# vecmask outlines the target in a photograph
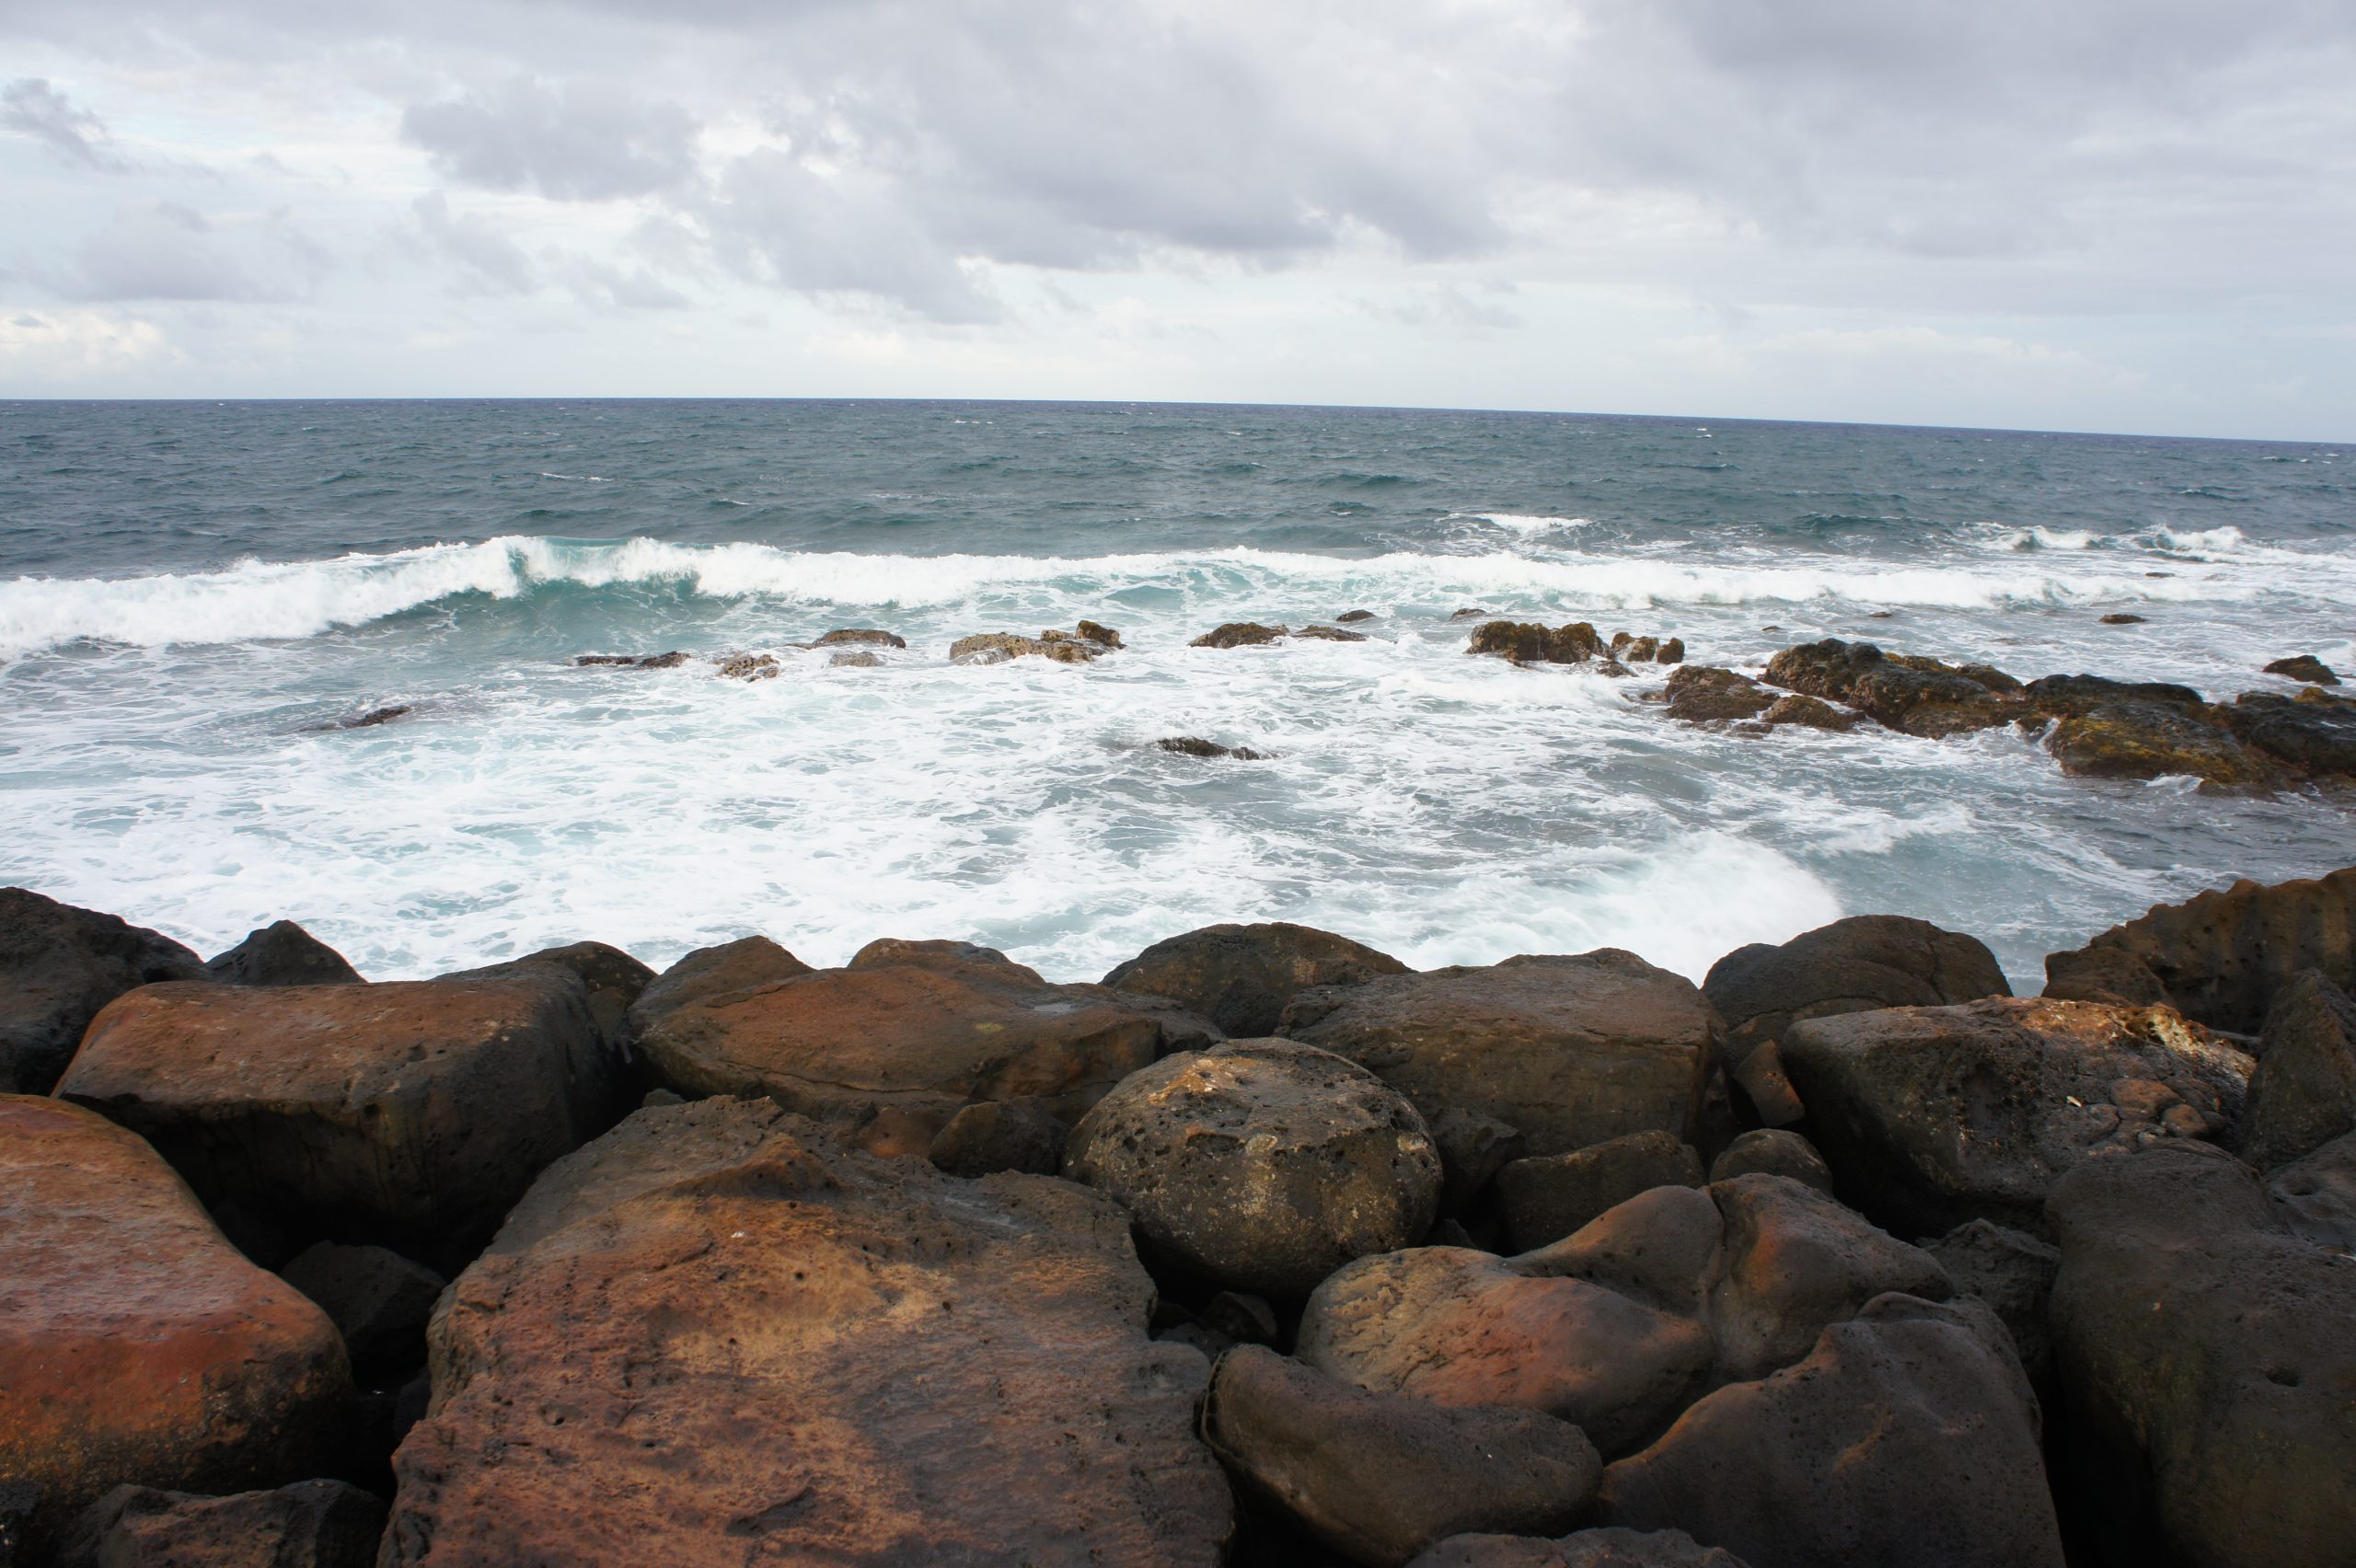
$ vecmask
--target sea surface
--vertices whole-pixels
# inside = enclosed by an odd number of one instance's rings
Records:
[[[276,917],[296,917],[375,978],[417,977],[588,937],[663,965],[695,947],[761,931],[823,965],[883,935],[976,940],[1061,979],[1091,978],[1154,940],[1215,920],[1292,919],[1347,933],[1422,967],[1616,945],[1697,978],[1725,951],[1861,912],[1904,912],[1979,935],[2031,990],[2045,955],[2157,903],[2249,876],[2271,882],[2356,862],[2356,801],[2344,792],[2219,798],[2177,778],[2133,784],[2065,778],[2031,736],[2007,730],[1937,744],[1880,732],[1743,735],[1674,725],[1649,701],[1662,680],[1466,657],[1467,610],[1683,638],[1692,660],[1755,670],[1780,647],[1829,634],[2006,668],[2186,681],[2214,696],[2292,686],[2258,668],[2290,652],[2356,668],[2356,452],[2310,445],[1532,414],[1120,405],[591,402],[0,403],[0,879],[159,928],[209,955]],[[1129,648],[1091,664],[952,665],[947,645],[967,632],[1068,627],[1083,616],[1120,628]],[[1230,619],[1309,624],[1357,608],[1369,640],[1212,651],[1188,640]],[[845,626],[890,628],[909,644],[872,669],[792,646]],[[1250,746],[1266,761],[1200,761],[1154,747],[1174,734]],[[694,653],[665,671],[575,667],[577,654]],[[771,651],[777,679],[725,680],[704,655]],[[380,726],[336,726],[395,704],[412,711]]]

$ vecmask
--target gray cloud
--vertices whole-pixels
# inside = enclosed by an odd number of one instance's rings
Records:
[[[271,297],[271,292],[225,243],[203,214],[179,203],[160,201],[119,208],[106,225],[88,236],[75,251],[73,271],[61,279],[61,292],[87,301],[249,301]]]
[[[94,169],[114,171],[129,167],[114,149],[107,128],[96,114],[78,106],[44,78],[19,78],[0,88],[0,128],[41,142],[68,161]]]
[[[691,177],[697,127],[691,116],[675,104],[639,101],[610,85],[575,83],[558,87],[519,75],[493,92],[410,107],[401,116],[402,139],[429,153],[438,172],[454,180],[501,190],[532,190],[557,200],[597,201],[641,195],[677,186]]]
[[[445,195],[437,190],[417,199],[411,206],[418,226],[433,251],[456,268],[464,293],[516,294],[529,293],[540,286],[536,267],[521,248],[481,214],[454,213]]]

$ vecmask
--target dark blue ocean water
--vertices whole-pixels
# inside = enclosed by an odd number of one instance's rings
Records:
[[[2041,674],[2067,669],[2184,680],[2218,695],[2282,685],[2258,667],[2289,651],[2356,665],[2356,510],[2348,454],[2330,446],[1523,414],[1090,405],[753,402],[17,404],[0,412],[0,879],[121,913],[211,950],[282,914],[304,919],[377,976],[419,974],[585,935],[662,962],[697,944],[762,929],[817,963],[884,934],[974,938],[1062,976],[1090,976],[1157,938],[1217,918],[1300,918],[1431,964],[1617,944],[1695,974],[1723,949],[1868,909],[1919,914],[1984,936],[2025,982],[2042,954],[2158,901],[2247,873],[2270,880],[2356,861],[2350,801],[2313,792],[2250,800],[2062,778],[2030,738],[2008,732],[1941,744],[1880,734],[1747,737],[1675,728],[1644,699],[1659,683],[1466,659],[1464,607],[1683,637],[1696,660],[1753,667],[1790,640],[1837,634]],[[950,665],[955,636],[1069,625],[1082,615],[1122,628],[1131,648],[1093,664]],[[1185,642],[1230,618],[1304,622],[1368,608],[1369,640],[1216,652]],[[664,672],[575,669],[579,652],[773,653],[778,678],[732,682],[703,658]],[[910,647],[862,670],[790,646],[836,626],[888,627]],[[1152,749],[1164,734],[1197,734],[1276,754],[1267,762],[1210,765]],[[394,703],[412,712],[368,730],[317,728]]]

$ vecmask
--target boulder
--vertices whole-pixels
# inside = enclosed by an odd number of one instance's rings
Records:
[[[1379,976],[1409,973],[1407,966],[1388,955],[1343,937],[1303,926],[1281,922],[1248,925],[1224,924],[1207,927],[1157,942],[1103,975],[1103,986],[1167,997],[1237,1037],[1263,1037],[1276,1031],[1286,1005],[1303,990],[1315,986],[1356,985]]]
[[[1258,1346],[1242,1346],[1219,1358],[1201,1418],[1204,1437],[1238,1482],[1291,1514],[1315,1536],[1360,1564],[1396,1568],[1443,1538],[1473,1529],[1544,1534],[1570,1528],[1591,1503],[1602,1464],[1578,1428],[1542,1413],[1523,1410],[1449,1409],[1416,1399],[1367,1392]]]
[[[1699,1401],[1652,1447],[1607,1468],[1599,1509],[1603,1522],[1644,1530],[1678,1527],[1759,1568],[2063,1568],[2063,1549],[2039,1450],[2038,1409],[2001,1326],[1977,1303],[1942,1305],[1892,1293],[1869,1301],[1854,1317],[1826,1328],[1807,1359],[1761,1379],[1725,1387]]]
[[[1087,638],[1049,630],[1037,639],[1009,633],[978,634],[956,640],[949,651],[952,662],[961,663],[998,663],[1026,656],[1041,656],[1055,662],[1076,663],[1091,662],[1110,646]]]
[[[2288,1226],[2248,1168],[2214,1151],[2181,1145],[2079,1167],[2054,1184],[2050,1209],[2062,1255],[2050,1298],[2053,1341],[2069,1406],[2086,1426],[2080,1446],[2109,1450],[2142,1486],[2098,1491],[2083,1500],[2092,1505],[2143,1503],[2149,1509],[2098,1521],[2100,1538],[2117,1543],[2113,1560],[2180,1562],[2190,1568],[2316,1568],[2345,1563],[2356,1531],[2356,1272],[2345,1254],[2318,1246]]]
[[[2098,617],[2099,623],[2105,625],[2133,625],[2145,623],[2148,617],[2130,612],[2110,612]]]
[[[1355,624],[1376,618],[1375,612],[1363,609],[1355,609],[1342,613],[1334,617],[1336,623],[1345,625]]]
[[[2286,1225],[2295,1233],[2318,1246],[2356,1256],[2356,1135],[2348,1135],[2328,1143],[2308,1155],[2267,1173],[2264,1178],[2269,1200]]]
[[[1493,620],[1475,628],[1468,646],[1467,654],[1501,656],[1517,664],[1580,663],[1593,659],[1605,652],[1601,640],[1591,623],[1575,622],[1552,630],[1539,624]]]
[[[1848,732],[1864,721],[1862,715],[1834,706],[1818,698],[1796,693],[1776,699],[1761,719],[1761,722],[1769,727],[1796,726],[1831,732]]]
[[[1802,1136],[1786,1130],[1764,1128],[1746,1132],[1733,1139],[1712,1164],[1708,1180],[1715,1184],[1746,1174],[1767,1174],[1786,1177],[1831,1196],[1833,1185],[1829,1167],[1811,1143]]]
[[[1297,1299],[1351,1260],[1419,1242],[1437,1213],[1442,1177],[1440,1159],[1421,1117],[1404,1097],[1348,1059],[1288,1040],[1235,1040],[1201,1053],[1167,1057],[1125,1078],[1073,1127],[1063,1170],[1066,1177],[1108,1193],[1127,1207],[1150,1256],[1170,1259],[1221,1285]]]
[[[2344,992],[2356,992],[2356,867],[2267,887],[2244,879],[2226,890],[2205,892],[2180,905],[2154,906],[2143,916],[2096,936],[2084,949],[2048,957],[2046,996],[2101,1000],[2122,986],[2149,986],[2188,1018],[2212,1028],[2252,1036],[2261,1030],[2276,998],[2303,970],[2316,969]]]
[[[0,1236],[6,1236],[6,1267],[0,1267],[0,1484],[35,1488],[18,1540],[29,1562],[41,1562],[61,1531],[106,1492],[127,1482],[211,1492],[275,1484],[313,1473],[324,1456],[337,1455],[351,1380],[343,1344],[325,1312],[233,1250],[179,1177],[136,1136],[83,1109],[48,1098],[0,1096]]]
[[[2313,654],[2301,654],[2273,661],[2263,667],[2265,673],[2281,675],[2293,680],[2328,686],[2339,685],[2336,672]]]
[[[691,951],[648,983],[629,1006],[629,1021],[633,1038],[647,1032],[658,1020],[685,1007],[740,998],[764,987],[814,972],[813,968],[765,936],[750,936],[733,941]]]
[[[1080,619],[1075,624],[1074,632],[1079,638],[1113,650],[1119,650],[1125,647],[1123,637],[1117,630],[1089,619]]]
[[[625,1102],[624,1064],[593,1020],[582,985],[570,974],[538,966],[503,978],[261,988],[171,984],[145,987],[112,1002],[94,1021],[58,1092],[144,1136],[214,1208],[228,1204],[306,1237],[374,1242],[448,1268],[483,1243],[542,1166],[610,1125]]]
[[[384,1248],[319,1242],[304,1251],[279,1271],[282,1278],[327,1312],[343,1338],[357,1376],[373,1387],[398,1380],[423,1363],[425,1323],[446,1281],[439,1274]]]
[[[444,979],[486,979],[511,976],[535,965],[549,967],[575,976],[584,987],[592,1013],[607,1038],[626,1052],[629,1034],[628,1013],[656,977],[653,970],[625,951],[601,942],[585,940],[546,949],[496,964],[439,976]]]
[[[1700,1187],[1706,1178],[1696,1150],[1669,1132],[1656,1131],[1631,1134],[1564,1154],[1514,1160],[1498,1170],[1496,1177],[1507,1236],[1517,1251],[1530,1251],[1572,1234],[1609,1209],[1643,1192],[1664,1185]]]
[[[2059,1250],[2031,1235],[1979,1219],[1959,1226],[1943,1237],[1920,1243],[1943,1267],[1958,1295],[1977,1300],[1992,1311],[2008,1332],[2034,1388],[2051,1388],[2052,1355],[2048,1312],[2051,1286],[2060,1261]]]
[[[21,888],[0,888],[0,1093],[47,1093],[64,1072],[91,1019],[108,1003],[133,987],[158,981],[203,981],[210,975],[195,952],[153,931],[130,926],[118,917],[64,905]]]
[[[1992,997],[1958,1007],[1894,1009],[1807,1020],[1788,1027],[1780,1044],[1784,1068],[1811,1112],[1811,1125],[1842,1193],[1901,1235],[1938,1234],[1976,1216],[2024,1229],[2041,1229],[2045,1193],[2055,1176],[2085,1161],[2130,1152],[2164,1137],[2210,1138],[2239,1118],[2252,1061],[2169,1009]]]
[[[211,978],[221,983],[249,986],[281,986],[363,983],[363,976],[339,953],[294,921],[282,919],[268,927],[250,932],[241,943],[207,962],[205,967]]]
[[[1518,1130],[1490,1116],[1449,1107],[1426,1121],[1441,1158],[1443,1170],[1442,1213],[1457,1214],[1484,1190],[1505,1166],[1526,1156],[1527,1141]]]
[[[1428,1119],[1452,1108],[1491,1116],[1522,1132],[1530,1155],[1561,1154],[1630,1133],[1660,1130],[1692,1142],[1720,1036],[1716,1016],[1690,982],[1623,951],[1607,949],[1573,956],[1519,956],[1487,967],[1453,967],[1302,991],[1284,1010],[1282,1032],[1358,1061],[1407,1095]]]
[[[2059,719],[2046,740],[2047,748],[2067,774],[2079,777],[2132,779],[2189,776],[2220,788],[2266,787],[2281,781],[2281,769],[2268,758],[2253,751],[2205,709],[2156,701],[2121,701],[2097,705]]]
[[[1752,1043],[1744,1055],[1727,1070],[1725,1078],[1731,1089],[1738,1090],[1757,1119],[1767,1128],[1787,1128],[1806,1119],[1806,1108],[1783,1069],[1780,1044],[1773,1038]]]
[[[951,1175],[972,1178],[1004,1170],[1054,1176],[1062,1169],[1068,1136],[1068,1127],[1037,1100],[1025,1099],[1007,1101],[986,1101],[966,1105],[949,1119],[930,1144],[928,1156],[937,1167]]]
[[[2217,711],[2223,724],[2235,736],[2259,751],[2313,775],[2330,777],[2356,776],[2356,701],[2332,697],[2312,687],[2292,698],[2273,693],[2246,693]]]
[[[1298,639],[1343,642],[1360,642],[1369,640],[1368,635],[1329,626],[1309,625],[1290,634]]]
[[[1685,664],[1671,673],[1663,692],[1669,717],[1692,723],[1724,722],[1753,719],[1775,706],[1776,695],[1751,678],[1725,668]]]
[[[1161,737],[1154,743],[1156,748],[1166,753],[1207,760],[1225,758],[1239,760],[1267,760],[1271,755],[1242,746],[1229,746],[1195,736]]]
[[[835,652],[828,660],[828,668],[872,668],[882,667],[884,662],[881,656],[866,649]]]
[[[1192,641],[1189,646],[1200,648],[1223,649],[1270,644],[1289,635],[1287,627],[1244,622],[1233,622],[1223,624]]]
[[[1802,1020],[1903,1006],[1940,1006],[2012,993],[1992,952],[1979,940],[1921,920],[1897,916],[1862,916],[1844,918],[1799,935],[1780,945],[1749,944],[1717,960],[1703,982],[1703,995],[1725,1020],[1727,1061],[1739,1066],[1761,1043],[1780,1039],[1790,1024]]]
[[[2274,1004],[2257,1050],[2258,1066],[2251,1078],[2239,1147],[2244,1157],[2261,1171],[2289,1162],[2356,1128],[2356,1004],[2319,971],[2308,970],[2297,976]]]
[[[776,678],[781,672],[781,666],[774,654],[765,653],[739,653],[715,657],[713,662],[721,677],[753,682]]]
[[[1747,1568],[1741,1560],[1719,1548],[1702,1546],[1681,1530],[1643,1531],[1607,1527],[1584,1530],[1553,1539],[1490,1534],[1467,1534],[1448,1539],[1413,1561],[1409,1568]]]
[[[1208,1369],[1198,1352],[1145,1337],[1154,1288],[1130,1250],[1127,1217],[1110,1200],[1054,1179],[994,1174],[974,1182],[844,1150],[819,1126],[764,1101],[715,1100],[644,1111],[545,1173],[483,1257],[455,1282],[432,1328],[433,1405],[395,1454],[396,1496],[381,1563],[596,1562],[740,1568],[746,1562],[1216,1565],[1231,1528],[1231,1499],[1216,1460],[1191,1430]]]
[[[839,628],[825,632],[810,645],[814,648],[847,646],[884,647],[905,650],[908,645],[905,639],[895,633],[878,628]]]
[[[1855,709],[1888,728],[1921,737],[1940,738],[2009,722],[2022,714],[2015,696],[1957,668],[1925,657],[1886,654],[1876,645],[1831,639],[1786,649],[1771,659],[1764,674],[1767,684]]]
[[[857,1124],[891,1111],[904,1117],[917,1153],[964,1104],[1036,1097],[1059,1118],[1075,1119],[1115,1083],[1177,1044],[1200,1042],[1207,1026],[1183,1018],[1164,1001],[1093,986],[1051,984],[1000,954],[967,944],[884,941],[869,945],[844,968],[808,972],[747,989],[712,991],[676,1004],[676,994],[660,998],[668,1009],[649,1015],[654,986],[634,1014],[641,1054],[662,1081],[687,1095],[762,1095],[818,1119]]]
[[[273,1490],[210,1496],[136,1485],[117,1486],[77,1518],[58,1555],[58,1568],[373,1568],[387,1512],[382,1499],[342,1482],[315,1479]]]

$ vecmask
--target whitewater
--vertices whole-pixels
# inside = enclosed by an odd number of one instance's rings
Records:
[[[589,936],[654,962],[756,930],[822,963],[886,934],[982,940],[1058,978],[1091,978],[1152,940],[1211,920],[1289,918],[1345,932],[1422,966],[1616,945],[1695,976],[1723,951],[1863,911],[1910,912],[1981,936],[2029,987],[2043,955],[2147,906],[2238,877],[2309,875],[2356,859],[2350,801],[2315,790],[2251,799],[2062,778],[2031,737],[2008,730],[1938,744],[1878,733],[1742,735],[1674,726],[1649,702],[1665,671],[1521,670],[1463,653],[1472,612],[1683,638],[1694,661],[1755,671],[1790,642],[1834,635],[2039,674],[2084,670],[2234,692],[2294,688],[2259,667],[2290,652],[2356,668],[2356,507],[2337,447],[1400,411],[891,404],[0,404],[0,881],[115,912],[212,952],[275,917],[300,918],[376,978],[422,975]],[[1084,617],[1120,628],[1129,646],[1091,664],[951,664],[956,637],[1070,625]],[[1367,640],[1209,651],[1189,641],[1224,620],[1322,624],[1355,609]],[[909,644],[864,669],[798,645],[844,626],[888,628]],[[1202,761],[1155,747],[1175,734],[1252,747],[1265,761]],[[690,653],[671,669],[581,668],[579,655]],[[712,659],[749,651],[777,660],[774,679],[725,680]]]

